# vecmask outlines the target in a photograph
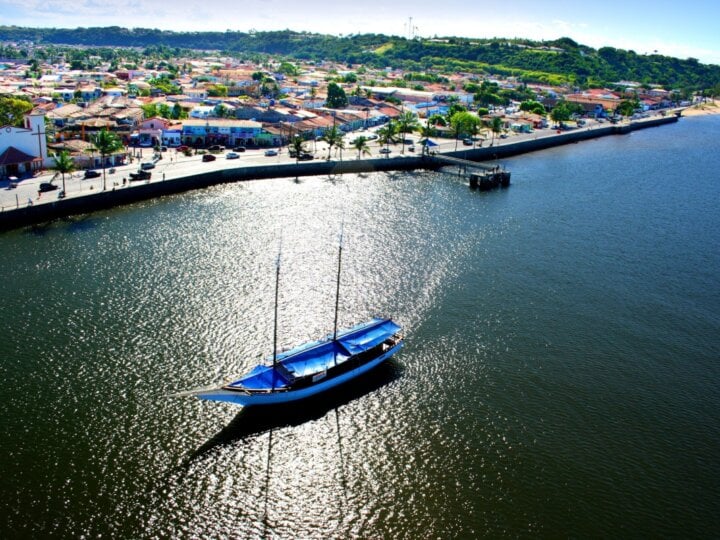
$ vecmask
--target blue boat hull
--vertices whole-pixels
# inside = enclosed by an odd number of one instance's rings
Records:
[[[399,343],[377,357],[351,370],[331,378],[321,380],[309,386],[293,390],[293,389],[271,392],[248,392],[240,390],[230,390],[224,387],[201,391],[195,394],[199,398],[204,400],[226,402],[247,406],[273,405],[302,400],[322,393],[351,380],[371,370],[392,356],[402,348],[404,342],[400,341]]]

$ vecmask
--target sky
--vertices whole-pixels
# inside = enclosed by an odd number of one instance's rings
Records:
[[[337,35],[375,33],[409,37],[411,28],[415,36],[426,37],[438,36],[527,38],[541,40],[569,37],[579,43],[596,48],[607,46],[633,50],[639,54],[657,53],[680,58],[694,57],[704,63],[720,64],[720,0],[602,0],[593,2],[570,0],[376,0],[372,2],[353,0],[257,0],[250,2],[219,0],[204,2],[184,0],[0,0],[0,25],[67,28],[98,26],[120,26],[130,28],[154,28],[179,31],[204,31],[294,30]]]

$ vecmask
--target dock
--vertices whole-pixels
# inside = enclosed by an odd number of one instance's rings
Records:
[[[511,173],[498,165],[484,162],[478,162],[465,159],[454,156],[444,155],[434,155],[429,157],[437,163],[448,165],[457,166],[459,173],[468,175],[469,181],[469,187],[472,189],[478,189],[481,191],[488,191],[500,187],[507,188],[510,184]],[[471,172],[468,174],[469,169],[479,169],[481,172]]]

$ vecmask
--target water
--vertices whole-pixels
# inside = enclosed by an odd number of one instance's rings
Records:
[[[5,330],[0,345],[1,537],[220,538],[459,538],[538,535],[545,536],[713,537],[720,528],[720,305],[719,118],[703,118],[514,158],[505,162],[514,173],[511,189],[485,194],[469,191],[464,180],[452,174],[425,173],[286,179],[227,185],[0,235],[4,279],[0,295]],[[347,326],[379,313],[390,314],[406,328],[406,347],[395,359],[348,388],[289,411],[268,414],[168,395],[240,374],[271,350],[274,261],[283,235],[279,341],[283,348],[326,334],[332,327],[337,238],[342,220],[346,223],[340,323]]]

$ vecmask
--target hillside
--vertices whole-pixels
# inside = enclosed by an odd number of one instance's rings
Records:
[[[580,86],[607,85],[617,81],[629,80],[647,84],[659,84],[668,89],[707,90],[714,94],[720,93],[720,66],[703,64],[693,58],[681,59],[659,55],[639,55],[633,51],[604,47],[597,50],[577,43],[568,38],[547,42],[525,40],[448,38],[411,40],[375,34],[368,34],[343,37],[288,31],[243,33],[239,32],[176,32],[153,29],[129,29],[117,27],[64,29],[0,26],[0,41],[41,45],[66,45],[102,47],[168,48],[172,50],[188,49],[222,51],[236,56],[279,55],[301,60],[330,61],[381,68],[390,66],[415,71],[436,70],[447,73],[457,71],[516,76],[527,82],[568,83]]]

